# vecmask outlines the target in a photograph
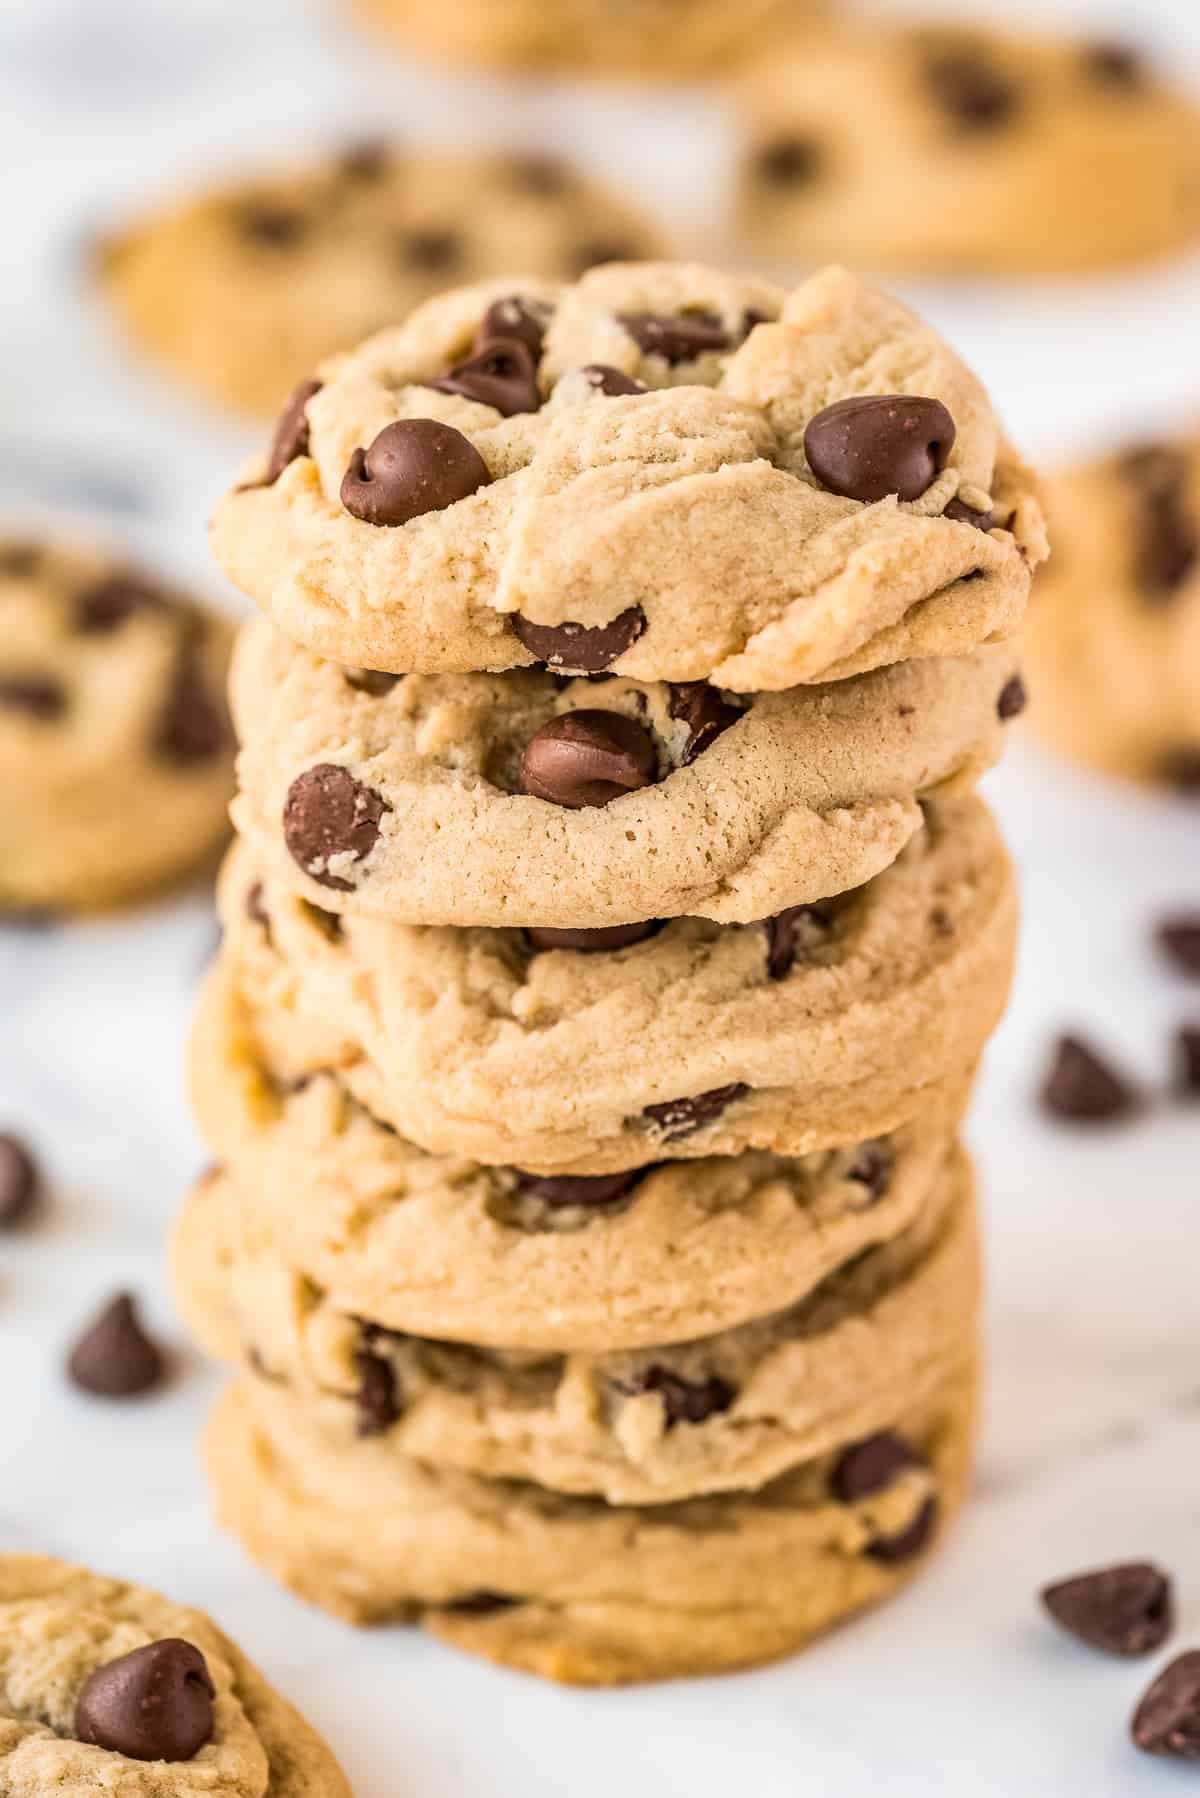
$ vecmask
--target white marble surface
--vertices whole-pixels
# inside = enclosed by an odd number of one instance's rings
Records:
[[[147,1404],[111,1410],[71,1395],[60,1372],[65,1343],[96,1301],[119,1282],[143,1294],[156,1327],[179,1341],[162,1275],[163,1234],[202,1152],[188,1121],[181,1068],[182,1035],[213,921],[203,898],[50,935],[0,933],[0,1121],[30,1133],[51,1174],[54,1198],[40,1227],[0,1243],[0,1543],[74,1556],[207,1605],[337,1745],[360,1798],[560,1798],[724,1798],[732,1789],[785,1798],[1134,1798],[1181,1789],[1187,1774],[1139,1759],[1124,1743],[1124,1721],[1148,1670],[1103,1662],[1054,1637],[1039,1621],[1031,1592],[1046,1577],[1119,1555],[1154,1554],[1179,1574],[1183,1641],[1200,1643],[1200,1312],[1195,1301],[1200,1119],[1158,1101],[1139,1124],[1082,1138],[1043,1124],[1030,1104],[1048,1039],[1067,1022],[1092,1030],[1152,1087],[1163,1088],[1168,1031],[1200,1002],[1155,962],[1147,930],[1164,907],[1200,900],[1196,811],[1132,796],[1020,750],[991,785],[1024,871],[1028,923],[1017,1000],[991,1054],[971,1133],[986,1170],[993,1272],[989,1404],[977,1499],[930,1575],[899,1602],[785,1667],[744,1677],[613,1695],[566,1694],[474,1664],[407,1631],[356,1635],[279,1593],[209,1524],[194,1443],[215,1379],[184,1351],[176,1383]],[[699,242],[721,162],[721,124],[701,97],[596,96],[459,83],[367,51],[313,4],[216,0],[0,0],[0,163],[5,175],[5,276],[0,296],[0,508],[80,510],[176,567],[204,574],[203,517],[242,439],[124,357],[72,274],[79,237],[137,194],[164,190],[183,172],[370,122],[421,135],[562,140],[683,209]],[[1040,454],[1200,410],[1196,338],[1200,265],[1134,279],[1034,288],[924,289],[919,295],[987,373],[1023,443]],[[1200,11],[1193,0],[1116,7],[1065,0],[1042,10],[1118,23],[1135,15],[1200,64]]]

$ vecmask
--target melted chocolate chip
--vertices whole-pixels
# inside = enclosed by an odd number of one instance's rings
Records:
[[[68,1372],[75,1385],[91,1394],[109,1398],[123,1398],[141,1395],[161,1383],[165,1370],[162,1352],[142,1329],[132,1296],[123,1292],[112,1299],[74,1345],[68,1360]]]
[[[355,779],[345,767],[325,762],[306,770],[291,783],[284,808],[284,835],[289,852],[302,870],[318,883],[335,890],[352,891],[354,883],[330,866],[334,860],[365,861],[379,840],[382,817],[392,809],[377,791]]]
[[[287,401],[278,419],[270,447],[265,484],[272,485],[291,462],[310,453],[310,435],[306,409],[309,401],[324,385],[317,379],[309,379],[298,383]]]
[[[342,669],[343,679],[353,689],[374,698],[384,697],[393,690],[403,677],[399,674],[365,668],[347,667]]]
[[[767,965],[769,978],[776,981],[785,978],[808,947],[828,940],[831,928],[830,911],[827,902],[790,907],[764,921],[767,934]]]
[[[357,1416],[357,1433],[362,1439],[386,1434],[398,1420],[402,1410],[396,1373],[390,1361],[376,1353],[372,1345],[377,1341],[377,1332],[367,1327],[354,1354],[354,1363],[359,1382],[355,1397]]]
[[[773,139],[761,147],[755,156],[754,167],[758,178],[765,183],[790,189],[809,185],[821,174],[825,156],[818,141],[810,137],[788,134]]]
[[[12,1133],[0,1133],[0,1231],[11,1229],[25,1221],[35,1208],[40,1182],[36,1163],[26,1144]]]
[[[526,344],[517,338],[506,339],[494,338],[477,354],[448,373],[427,383],[431,389],[460,396],[495,409],[504,417],[537,411],[541,403],[535,358]]]
[[[1078,1640],[1112,1654],[1130,1658],[1155,1651],[1167,1640],[1174,1622],[1171,1580],[1151,1563],[1137,1562],[1117,1565],[1077,1575],[1044,1588],[1040,1595],[1045,1609],[1055,1622]]]
[[[1138,1705],[1131,1726],[1132,1739],[1138,1748],[1147,1754],[1190,1762],[1200,1760],[1200,1651],[1192,1650],[1176,1658],[1154,1681]]]
[[[661,927],[661,921],[653,920],[623,925],[585,929],[559,929],[529,926],[524,933],[535,951],[570,951],[584,953],[611,952],[625,948],[652,937]]]
[[[406,266],[419,272],[432,274],[449,273],[461,264],[465,247],[462,237],[456,231],[431,227],[411,229],[398,234],[395,241],[398,255]]]
[[[656,1125],[666,1140],[673,1141],[690,1136],[713,1122],[737,1099],[749,1090],[744,1083],[732,1083],[702,1093],[644,1107],[641,1116]]]
[[[606,364],[588,364],[579,371],[595,390],[608,397],[618,397],[645,394],[648,390],[644,384],[621,370]]]
[[[993,511],[978,512],[972,509],[956,496],[945,507],[943,515],[947,519],[969,525],[984,533],[990,532],[995,526],[995,516]]]
[[[539,625],[518,614],[513,615],[513,629],[519,640],[539,661],[556,670],[584,673],[602,673],[635,643],[646,629],[646,618],[639,606],[626,609],[606,624],[590,627],[567,621],[557,625]]]
[[[965,133],[983,133],[1006,127],[1017,113],[1020,103],[1019,90],[1014,82],[987,61],[982,51],[963,50],[950,51],[931,57],[924,71],[927,88],[950,119]]]
[[[670,717],[688,724],[689,734],[682,758],[684,766],[692,763],[725,731],[742,717],[742,709],[724,699],[718,690],[704,681],[671,684],[668,704]]]
[[[710,352],[728,350],[731,346],[730,336],[717,315],[710,313],[684,313],[668,315],[635,312],[618,314],[618,320],[644,353],[659,355],[673,366]]]
[[[39,722],[51,722],[62,716],[67,707],[67,692],[62,683],[52,676],[0,677],[0,709],[19,713]]]
[[[201,1651],[181,1638],[169,1638],[149,1643],[94,1670],[79,1690],[73,1722],[77,1739],[135,1761],[177,1763],[192,1759],[213,1735],[216,1689]]]
[[[539,728],[525,747],[520,766],[520,792],[568,809],[600,808],[628,793],[655,783],[659,764],[654,740],[643,726],[623,714],[595,709],[580,709],[558,715]]]
[[[514,294],[494,301],[488,308],[476,332],[472,354],[477,354],[487,345],[499,340],[522,342],[536,363],[541,357],[550,309]]]
[[[167,698],[155,742],[156,748],[165,759],[179,767],[193,767],[213,760],[229,746],[229,724],[223,701],[210,687],[207,670],[195,644],[185,639],[178,647]]]
[[[904,501],[914,501],[927,491],[945,465],[957,433],[952,416],[939,400],[913,395],[856,396],[833,403],[810,420],[804,435],[805,454],[814,477],[827,490],[859,501],[876,502],[894,494]]]
[[[516,1169],[512,1170],[519,1191],[532,1195],[552,1209],[581,1208],[601,1208],[616,1204],[627,1197],[652,1169],[648,1165],[612,1174],[587,1176],[540,1176]]]
[[[1025,683],[1021,675],[1015,674],[1007,681],[998,696],[996,708],[998,718],[1005,723],[1024,712],[1029,701]]]
[[[385,427],[366,450],[356,448],[341,485],[341,503],[352,516],[373,526],[394,527],[464,500],[492,479],[477,449],[459,430],[431,419],[406,419]]]
[[[164,611],[168,603],[161,590],[142,577],[132,572],[116,572],[97,581],[77,595],[74,606],[74,626],[77,631],[86,635],[105,635],[117,629],[137,612]]]
[[[1137,1096],[1128,1082],[1081,1039],[1065,1034],[1056,1045],[1051,1066],[1041,1091],[1042,1108],[1058,1119],[1083,1123],[1105,1123],[1127,1118],[1137,1109]]]
[[[631,1396],[652,1392],[661,1396],[668,1430],[681,1423],[696,1425],[728,1410],[736,1400],[736,1388],[719,1376],[712,1376],[701,1382],[688,1381],[662,1365],[653,1365],[618,1388],[624,1393]]]

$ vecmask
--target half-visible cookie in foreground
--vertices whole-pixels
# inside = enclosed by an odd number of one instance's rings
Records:
[[[293,169],[265,168],[150,213],[100,247],[97,276],[134,338],[211,398],[270,418],[295,386],[329,356],[394,323],[447,286],[485,279],[515,268],[532,277],[571,280],[596,263],[659,254],[663,238],[643,215],[566,162],[544,154],[444,155],[374,140],[350,146]]]
[[[204,864],[228,834],[227,808],[233,786],[233,744],[223,694],[232,633],[227,621],[125,564],[91,550],[5,536],[0,542],[0,769],[0,910],[92,908],[138,897]]]
[[[853,680],[741,698],[708,686],[570,679],[545,671],[396,678],[349,670],[297,649],[265,620],[255,620],[238,641],[230,693],[242,748],[234,820],[263,870],[325,910],[411,924],[597,929],[681,916],[746,923],[859,886],[889,864],[922,823],[921,801],[968,789],[1000,755],[1006,722],[1024,701],[1013,647],[999,646],[968,657],[899,664]]]
[[[575,946],[527,932],[427,930],[322,914],[280,882],[260,880],[248,858],[238,853],[221,882],[228,947],[200,1018],[196,1068],[199,1105],[239,1035],[247,1038],[284,1082],[335,1068],[365,1107],[424,1148],[547,1173],[606,1174],[665,1156],[732,1154],[751,1146],[798,1154],[879,1134],[912,1117],[945,1082],[959,1082],[976,1062],[1007,1001],[1015,945],[1017,898],[1014,875],[994,822],[981,800],[965,799],[928,807],[928,821],[895,863],[867,885],[837,899],[743,927],[676,919],[624,946]]]
[[[1029,645],[1033,728],[1057,749],[1113,773],[1156,783],[1193,795],[1200,790],[1200,434],[1179,441],[1142,445],[1074,468],[1059,476],[1051,490],[1055,539],[1054,559],[1038,581],[1030,618]]]
[[[815,263],[834,257],[868,268],[941,272],[1056,272],[1118,266],[1182,249],[1200,239],[1200,106],[1152,69],[1133,48],[1107,41],[1058,40],[948,24],[892,29],[876,20],[865,26],[822,34],[789,52],[772,48],[740,89],[746,143],[740,185],[740,225],[763,255]]]
[[[350,0],[365,22],[389,32],[403,47],[490,68],[663,78],[723,69],[770,33],[790,32],[826,14],[826,0],[743,0],[734,8],[725,0],[606,0],[455,0]]]
[[[325,1744],[208,1617],[144,1589],[37,1555],[0,1554],[0,1786],[6,1798],[113,1794],[115,1798],[341,1798],[351,1798],[350,1788]]]
[[[646,1508],[616,1507],[519,1483],[437,1471],[399,1458],[378,1440],[331,1447],[303,1404],[266,1380],[234,1386],[217,1409],[208,1437],[208,1459],[219,1518],[261,1563],[300,1595],[357,1623],[414,1618],[446,1641],[492,1660],[568,1683],[609,1684],[730,1669],[782,1656],[867,1604],[883,1598],[917,1570],[964,1495],[972,1444],[974,1383],[970,1361],[930,1398],[890,1419],[887,1429],[807,1462],[753,1494],[732,1494]]]
[[[561,672],[614,672],[640,680],[705,681],[742,692],[778,690],[923,656],[958,656],[1016,633],[1046,540],[1034,482],[1006,444],[983,386],[933,331],[900,303],[831,268],[788,295],[771,284],[694,265],[660,263],[598,267],[571,288],[510,279],[452,291],[320,371],[288,404],[270,453],[216,509],[212,545],[225,572],[295,640],[342,664],[394,672],[494,671],[541,662]]]
[[[277,1228],[256,1232],[256,1193],[239,1190],[229,1173],[212,1175],[196,1189],[179,1224],[174,1255],[175,1289],[185,1314],[209,1350],[293,1391],[327,1435],[331,1454],[367,1436],[424,1465],[535,1483],[558,1491],[599,1495],[613,1503],[655,1504],[713,1492],[755,1488],[850,1439],[870,1436],[935,1391],[972,1351],[979,1297],[977,1229],[966,1159],[950,1150],[916,1219],[880,1246],[858,1251],[787,1308],[707,1338],[600,1355],[502,1350],[403,1334],[364,1321],[291,1266]]]

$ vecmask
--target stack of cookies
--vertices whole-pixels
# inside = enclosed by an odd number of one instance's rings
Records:
[[[1023,697],[1014,642],[1045,536],[1035,492],[969,369],[906,308],[832,269],[792,293],[692,265],[621,264],[592,271],[573,287],[515,278],[444,295],[309,380],[284,410],[271,452],[217,508],[217,558],[263,609],[237,647],[231,695],[242,745],[237,845],[221,879],[225,945],[203,1000],[195,1044],[196,1103],[219,1164],[192,1195],[177,1238],[177,1284],[197,1331],[240,1370],[212,1425],[208,1453],[221,1516],[261,1562],[304,1596],[356,1622],[411,1616],[464,1649],[564,1680],[602,1683],[732,1667],[782,1654],[909,1577],[961,1500],[968,1471],[976,1381],[977,1218],[958,1122],[1010,980],[1017,913],[1011,869],[976,786]]]

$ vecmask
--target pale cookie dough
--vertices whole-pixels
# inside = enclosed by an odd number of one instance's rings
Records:
[[[389,1332],[348,1312],[288,1263],[271,1231],[255,1232],[255,1193],[237,1191],[229,1175],[212,1175],[190,1198],[176,1235],[175,1288],[185,1315],[209,1351],[293,1390],[328,1436],[331,1453],[361,1437],[379,1437],[398,1454],[428,1466],[533,1482],[557,1491],[599,1495],[611,1503],[655,1504],[718,1491],[756,1489],[796,1465],[884,1427],[893,1416],[932,1394],[971,1351],[979,1296],[977,1228],[966,1157],[952,1150],[915,1222],[887,1243],[855,1255],[787,1309],[701,1340],[605,1355],[519,1353]]]
[[[778,690],[923,656],[959,655],[1016,633],[1046,540],[1034,482],[1006,444],[982,385],[931,329],[898,302],[831,268],[793,292],[693,265],[663,263],[599,267],[568,289],[516,278],[450,292],[321,371],[322,386],[283,420],[272,457],[256,462],[215,511],[212,546],[225,572],[295,640],[340,663],[401,672],[493,671],[543,661],[568,669],[609,670],[640,680],[707,680],[736,691]],[[491,403],[429,386],[497,337],[498,303],[525,340],[501,349],[510,376]],[[856,410],[849,470],[818,454],[826,485],[810,467],[811,426],[835,401],[885,396],[885,406]]]
[[[608,1684],[730,1669],[781,1656],[894,1588],[917,1568],[963,1497],[971,1453],[975,1384],[969,1358],[932,1398],[889,1419],[889,1432],[806,1462],[756,1493],[724,1495],[646,1509],[551,1493],[539,1487],[423,1468],[371,1440],[332,1448],[301,1402],[263,1380],[233,1387],[214,1416],[207,1447],[218,1515],[258,1561],[302,1596],[352,1621],[365,1623],[412,1617],[454,1645],[507,1665],[573,1684]]]
[[[769,34],[790,33],[824,16],[827,0],[739,0],[735,7],[726,0],[450,0],[349,0],[364,22],[384,30],[404,47],[488,68],[663,78],[715,72],[744,57]]]
[[[0,1554],[0,1790],[6,1798],[85,1798],[85,1794],[112,1794],[112,1798],[329,1798],[351,1798],[350,1788],[325,1744],[206,1615],[140,1588],[38,1555]],[[144,1759],[76,1738],[77,1706],[88,1678],[112,1661],[154,1644],[181,1642],[200,1652],[212,1685],[210,1738],[187,1759]],[[133,1721],[119,1705],[117,1717],[128,1725]]]
[[[920,1115],[885,1138],[854,1140],[800,1157],[758,1151],[683,1161],[657,1161],[620,1177],[542,1180],[456,1156],[427,1154],[369,1115],[334,1073],[315,1074],[299,1086],[274,1079],[243,1027],[219,969],[201,1004],[195,1086],[200,1128],[229,1171],[235,1194],[246,1196],[254,1250],[282,1261],[324,1290],[337,1308],[401,1332],[522,1350],[591,1352],[648,1347],[710,1335],[791,1305],[850,1259],[907,1229],[925,1208],[968,1098],[970,1074],[925,1093]],[[201,1188],[215,1212],[222,1199]]]
[[[0,832],[0,911],[90,908],[132,899],[203,865],[228,835],[227,806],[233,790],[233,741],[222,696],[233,631],[226,620],[101,552],[8,536],[0,539]]]
[[[739,97],[746,144],[740,179],[739,219],[746,236],[765,256],[815,263],[837,257],[868,268],[941,272],[1063,272],[1122,265],[1180,250],[1200,237],[1200,107],[1126,47],[1112,42],[1059,40],[950,24],[893,29],[878,22],[824,34],[786,54],[775,47],[745,79]]]
[[[1037,585],[1030,634],[1036,730],[1056,748],[1111,773],[1156,782],[1194,796],[1200,789],[1200,434],[1174,441],[1140,446],[1067,470],[1051,487],[1056,550],[1053,561]]]
[[[677,920],[632,948],[594,953],[534,949],[522,932],[423,930],[322,914],[278,882],[262,882],[239,853],[221,883],[229,941],[210,1005],[214,1030],[201,1019],[196,1071],[201,1107],[238,1028],[285,1080],[333,1067],[365,1106],[425,1149],[548,1173],[602,1174],[665,1156],[729,1154],[754,1146],[794,1155],[879,1134],[912,1116],[945,1082],[958,1083],[978,1059],[1005,1006],[1018,925],[1015,879],[1000,837],[983,801],[967,799],[929,808],[929,820],[891,868],[837,901],[796,916],[791,967],[771,960],[782,944],[778,931]],[[222,981],[245,1009],[235,1030],[230,1003],[215,996]]]
[[[96,269],[102,286],[132,337],[209,397],[270,418],[292,389],[328,357],[399,321],[444,287],[520,269],[535,277],[571,280],[595,263],[660,254],[664,239],[644,215],[568,163],[544,154],[446,155],[386,142],[363,142],[292,168],[266,167],[184,200],[173,199],[101,245]]]
[[[746,698],[617,678],[601,683],[531,670],[498,675],[366,677],[296,649],[267,620],[254,620],[236,646],[231,696],[242,749],[234,821],[262,867],[324,909],[411,924],[596,928],[681,916],[745,923],[857,886],[888,865],[921,823],[920,799],[968,789],[1001,753],[1005,722],[1024,703],[1015,649],[1004,645],[964,658],[905,663],[848,681]],[[630,719],[652,762],[651,783],[580,808],[522,790],[522,757],[531,738],[550,721],[575,712],[587,728]],[[696,729],[694,705],[713,722]]]

